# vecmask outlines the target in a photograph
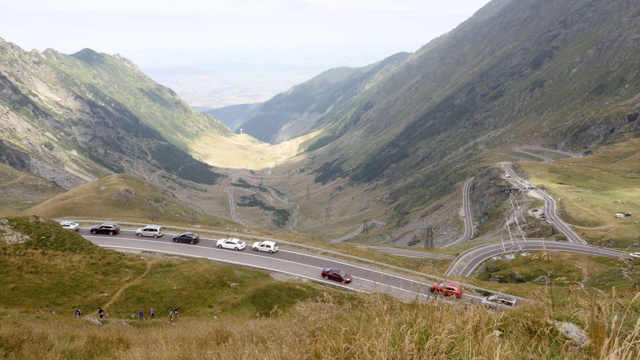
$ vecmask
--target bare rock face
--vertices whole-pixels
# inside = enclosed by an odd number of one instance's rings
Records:
[[[90,318],[86,318],[86,322],[87,321],[95,325],[103,325],[101,321],[96,318],[92,317],[88,317]]]
[[[582,348],[589,344],[589,339],[587,333],[582,329],[578,326],[572,323],[555,321],[555,324],[557,329],[565,336],[571,340],[572,344],[578,348]]]
[[[30,237],[19,232],[14,231],[14,229],[9,225],[7,219],[0,219],[0,242],[3,242],[9,245],[27,242],[30,238]]]
[[[135,192],[129,189],[124,189],[122,190],[117,192],[113,194],[111,198],[116,201],[120,201],[124,202],[135,199]]]

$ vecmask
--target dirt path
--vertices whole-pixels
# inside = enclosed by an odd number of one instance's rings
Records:
[[[26,174],[21,174],[14,179],[6,183],[0,185],[0,187],[7,187],[7,188],[15,184],[23,182],[27,176]]]
[[[102,308],[106,310],[111,304],[117,300],[122,292],[132,286],[139,283],[141,280],[143,278],[148,274],[150,270],[152,265],[157,261],[155,260],[149,260],[147,263],[147,267],[143,274],[136,278],[123,285],[111,298]]]

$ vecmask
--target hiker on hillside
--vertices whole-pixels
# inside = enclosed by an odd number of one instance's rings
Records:
[[[155,309],[152,307],[150,307],[150,319],[153,320],[155,319]]]
[[[174,320],[178,321],[177,320],[179,319],[178,308],[174,308],[173,313]]]
[[[77,318],[81,317],[81,313],[80,309],[76,309],[75,311],[75,315]]]
[[[98,314],[101,321],[104,317],[104,312],[102,308],[100,306],[98,309]]]
[[[144,320],[144,314],[142,309],[140,309],[138,315],[138,319],[140,320]]]

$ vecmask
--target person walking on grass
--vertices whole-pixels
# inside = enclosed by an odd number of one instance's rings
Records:
[[[179,320],[179,317],[178,308],[174,308],[173,313],[174,320]]]
[[[144,314],[142,309],[140,309],[138,315],[138,319],[142,321],[143,319],[144,321]]]
[[[99,306],[98,311],[99,318],[101,321],[104,317],[104,312],[102,308],[100,307]]]
[[[76,309],[75,311],[75,315],[77,318],[81,317],[81,313],[80,309]]]
[[[150,319],[153,320],[155,319],[155,309],[152,307],[150,307]]]

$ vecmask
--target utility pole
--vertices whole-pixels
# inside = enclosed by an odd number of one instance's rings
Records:
[[[424,244],[425,248],[426,249],[433,249],[435,248],[433,232],[434,228],[433,226],[429,226],[425,229],[426,231],[426,235]]]
[[[368,234],[368,220],[364,220],[363,229],[362,231],[364,234]]]
[[[330,212],[331,208],[329,207],[327,207],[326,210],[325,218],[325,222],[328,222],[330,219]]]

